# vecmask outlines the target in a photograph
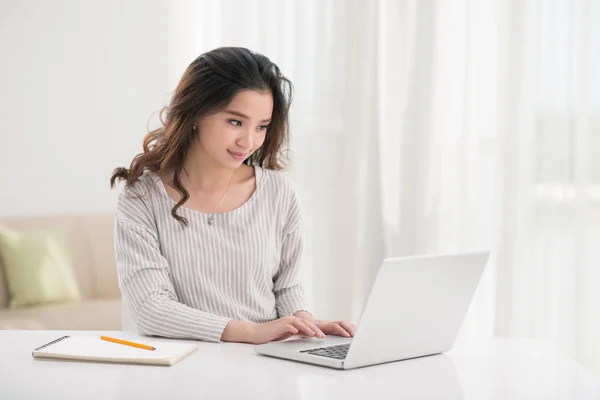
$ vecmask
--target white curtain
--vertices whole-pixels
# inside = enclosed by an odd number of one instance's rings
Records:
[[[460,335],[459,344],[474,343],[492,336],[548,338],[585,366],[600,373],[600,293],[595,288],[600,279],[600,108],[600,0],[418,0],[342,1],[216,0],[172,2],[170,20],[172,31],[169,52],[173,87],[186,65],[201,52],[223,45],[246,46],[270,56],[295,83],[296,95],[292,110],[293,163],[289,173],[297,184],[304,206],[306,223],[306,248],[303,276],[315,314],[322,318],[357,319],[378,265],[385,256],[492,249],[492,256]]]

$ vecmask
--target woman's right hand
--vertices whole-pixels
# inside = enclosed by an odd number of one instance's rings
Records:
[[[251,328],[251,336],[253,344],[261,344],[279,340],[283,340],[297,334],[307,337],[314,337],[321,338],[325,337],[322,331],[315,325],[311,322],[299,318],[294,316],[286,316],[266,323],[258,324],[254,324]]]
[[[325,336],[321,330],[312,323],[294,316],[286,316],[264,323],[251,323],[232,320],[226,327],[221,337],[222,341],[242,342],[254,344],[264,344],[272,341],[283,340],[298,334],[307,337],[315,337],[322,338]]]

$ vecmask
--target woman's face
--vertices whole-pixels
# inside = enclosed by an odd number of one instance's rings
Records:
[[[202,118],[197,125],[199,130],[199,142],[202,149],[214,162],[225,168],[236,169],[264,143],[267,127],[271,120],[273,107],[273,99],[270,92],[261,92],[245,90],[238,93],[224,110],[212,115]]]

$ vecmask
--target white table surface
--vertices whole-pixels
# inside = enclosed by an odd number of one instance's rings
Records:
[[[149,366],[63,361],[42,361],[33,359],[31,353],[33,349],[63,335],[105,335],[134,339],[133,334],[124,332],[56,331],[0,331],[0,399],[192,399],[320,399],[485,399],[600,399],[600,383],[586,370],[571,360],[550,343],[530,340],[494,340],[476,350],[453,350],[445,354],[345,371],[255,355],[252,345],[229,343],[216,344],[199,342],[200,346],[197,351],[173,366]]]

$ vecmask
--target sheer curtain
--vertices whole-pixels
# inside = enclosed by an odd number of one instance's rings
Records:
[[[600,303],[600,293],[593,287],[600,279],[600,183],[600,77],[600,2],[596,0],[468,0],[292,1],[262,0],[246,1],[173,1],[170,16],[171,35],[169,51],[172,87],[187,64],[201,52],[222,45],[246,46],[270,56],[295,83],[296,93],[292,111],[293,163],[288,173],[296,183],[305,209],[306,241],[303,276],[314,312],[321,318],[357,319],[380,260],[386,256],[492,249],[492,256],[460,335],[458,344],[469,345],[493,336],[549,338],[585,366],[600,373],[600,323],[594,306]]]
[[[595,283],[600,282],[600,212],[600,80],[597,72],[600,67],[600,2],[595,0],[555,1],[514,2],[508,12],[511,28],[508,32],[507,60],[512,62],[507,69],[502,137],[504,141],[504,173],[503,226],[498,251],[496,330],[498,335],[540,337],[552,339],[584,365],[600,373],[600,321],[595,310],[600,302],[600,293],[595,288]]]

